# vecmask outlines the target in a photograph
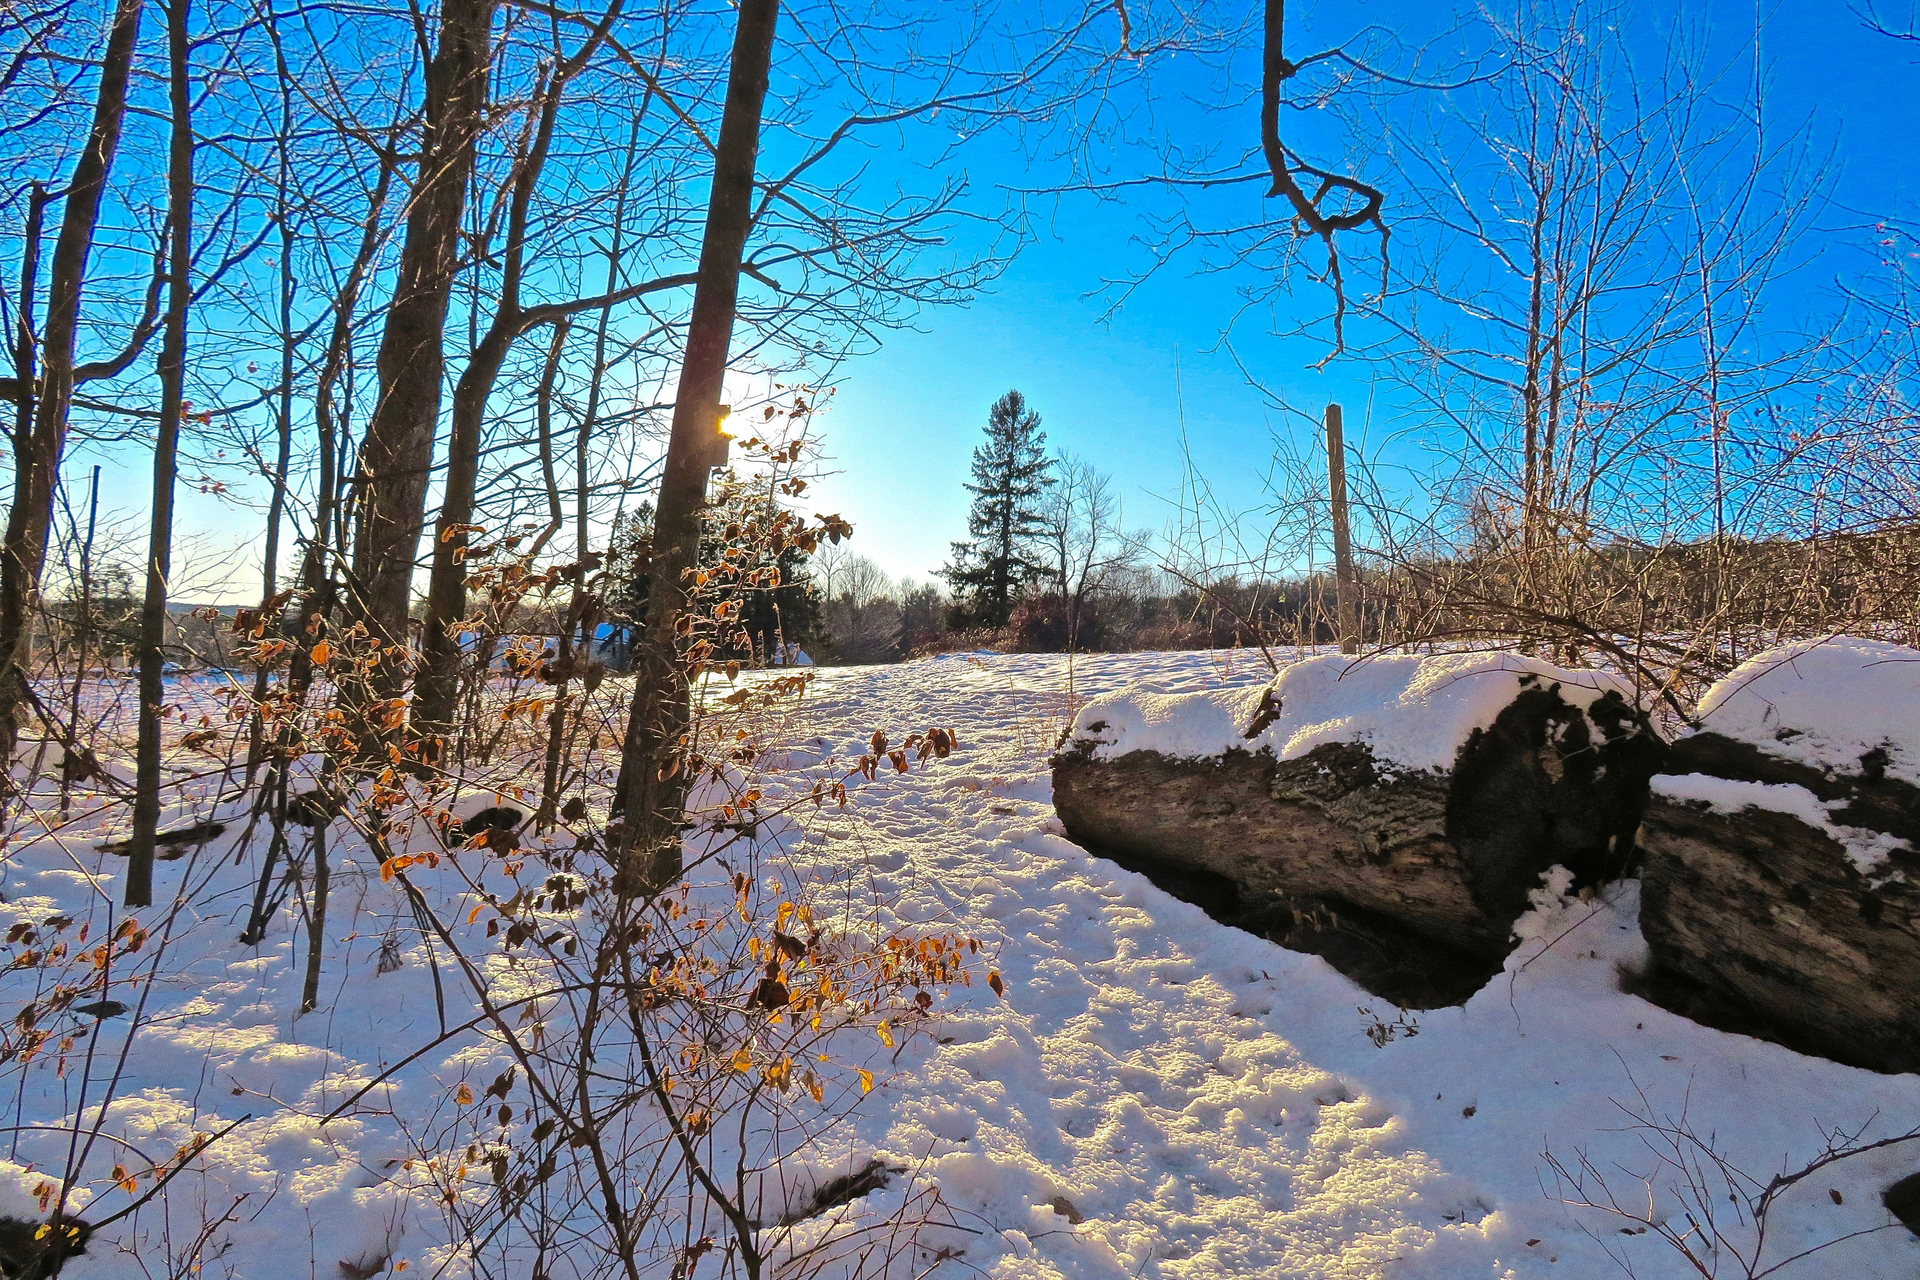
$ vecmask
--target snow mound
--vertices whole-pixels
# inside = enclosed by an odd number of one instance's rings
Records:
[[[1802,641],[1769,649],[1748,659],[1710,688],[1698,706],[1697,717],[1705,729],[1760,747],[1769,754],[1826,770],[1859,772],[1865,754],[1884,750],[1886,775],[1920,785],[1920,649],[1858,637],[1844,636],[1822,641]]]
[[[1327,742],[1359,741],[1368,744],[1377,759],[1412,769],[1448,770],[1473,730],[1488,725],[1528,684],[1561,685],[1576,704],[1614,691],[1631,701],[1632,686],[1607,672],[1565,669],[1544,660],[1507,652],[1379,656],[1363,659],[1337,654],[1317,654],[1285,668],[1268,687],[1171,696],[1129,689],[1094,699],[1078,714],[1071,737],[1094,743],[1096,758],[1113,758],[1142,749],[1184,758],[1221,754],[1231,748],[1269,751],[1281,760],[1296,758]],[[1278,709],[1251,738],[1246,731]]]

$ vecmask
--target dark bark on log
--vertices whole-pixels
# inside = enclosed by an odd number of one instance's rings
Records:
[[[1111,761],[1097,761],[1078,751],[1054,759],[1054,802],[1068,835],[1083,843],[1224,876],[1248,895],[1337,901],[1381,912],[1441,942],[1473,951],[1503,952],[1507,927],[1482,913],[1467,886],[1467,868],[1445,837],[1446,783],[1434,774],[1405,774],[1383,784],[1371,753],[1363,746],[1329,743],[1296,760],[1277,762],[1269,755],[1232,752],[1220,758],[1184,760],[1138,751]]]
[[[1920,842],[1920,787],[1885,776],[1886,754],[1878,749],[1863,755],[1859,774],[1833,774],[1805,764],[1771,756],[1751,744],[1708,732],[1680,739],[1671,744],[1664,772],[1672,774],[1700,774],[1738,781],[1802,786],[1824,802],[1845,801],[1844,806],[1830,811],[1837,824],[1878,830],[1911,842]]]
[[[1579,708],[1567,703],[1556,687],[1534,687],[1523,691],[1487,728],[1474,731],[1456,761],[1447,790],[1447,836],[1466,864],[1473,899],[1489,917],[1509,923],[1527,908],[1528,894],[1548,867],[1559,863],[1574,872],[1576,884],[1602,884],[1634,873],[1635,831],[1648,801],[1650,779],[1665,767],[1666,746],[1651,730],[1644,715],[1612,693]]]
[[[1140,751],[1109,762],[1070,752],[1054,759],[1054,804],[1072,838],[1225,923],[1323,958],[1364,988],[1408,1009],[1461,1003],[1500,970],[1506,932],[1479,912],[1465,887],[1464,868],[1444,838],[1445,786],[1434,774],[1406,775],[1382,787],[1366,748],[1337,743],[1280,765],[1267,755],[1235,752],[1214,760],[1180,760]]]
[[[1791,815],[1750,808],[1729,816],[1699,806],[1655,799],[1642,824],[1641,842],[1646,854],[1640,919],[1655,965],[1637,989],[1653,1000],[1696,1020],[1757,1036],[1850,1064],[1889,1073],[1920,1070],[1920,855],[1895,853],[1894,869],[1905,872],[1906,881],[1864,877],[1838,842]],[[1708,759],[1706,752],[1772,772],[1805,768],[1751,750],[1733,751],[1711,743],[1693,759]],[[1871,798],[1886,799],[1884,784],[1828,779],[1830,786],[1866,786]]]

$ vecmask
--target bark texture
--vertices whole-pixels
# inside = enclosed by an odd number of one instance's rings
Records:
[[[1858,1066],[1889,1072],[1920,1071],[1920,855],[1897,852],[1887,875],[1864,876],[1833,837],[1788,814],[1750,808],[1729,816],[1698,805],[1657,800],[1648,809],[1639,838],[1645,851],[1641,922],[1655,962],[1643,993],[1677,1012]],[[1768,756],[1749,745],[1705,734],[1675,744],[1675,770],[1753,781],[1795,782],[1834,803],[1834,821],[1903,836],[1920,826],[1920,792],[1867,766],[1859,776],[1833,776]]]
[[[1500,949],[1507,930],[1480,910],[1468,889],[1465,865],[1445,836],[1446,783],[1437,775],[1414,773],[1383,782],[1369,749],[1357,744],[1328,744],[1296,760],[1278,762],[1266,753],[1231,752],[1218,758],[1176,759],[1143,750],[1109,761],[1094,760],[1086,750],[1065,752],[1053,760],[1054,802],[1069,835],[1083,844],[1224,876],[1250,895],[1334,900],[1378,911],[1443,942],[1473,950]]]

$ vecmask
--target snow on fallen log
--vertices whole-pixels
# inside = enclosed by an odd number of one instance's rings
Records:
[[[1720,737],[1758,747],[1777,760],[1800,764],[1820,772],[1881,776],[1920,786],[1920,728],[1913,717],[1920,711],[1920,649],[1876,640],[1841,635],[1825,641],[1801,641],[1768,650],[1748,659],[1713,686],[1701,700],[1696,715],[1704,729]]]
[[[1678,1012],[1860,1066],[1895,1072],[1920,1070],[1920,857],[1920,649],[1843,636],[1830,642],[1788,645],[1753,657],[1715,685],[1699,705],[1702,730],[1673,742],[1665,774],[1656,778],[1640,839],[1646,854],[1641,921],[1654,963],[1643,992]]]
[[[1514,654],[1385,655],[1364,661],[1324,654],[1289,667],[1265,690],[1173,696],[1131,690],[1097,699],[1081,712],[1053,762],[1055,807],[1070,836],[1154,872],[1222,876],[1245,902],[1266,902],[1293,921],[1283,942],[1322,954],[1374,992],[1397,999],[1408,992],[1383,989],[1360,957],[1386,948],[1404,967],[1454,954],[1498,958],[1510,947],[1510,929],[1543,871],[1559,862],[1588,882],[1616,878],[1629,870],[1636,824],[1662,750],[1621,682],[1606,673],[1570,670]]]

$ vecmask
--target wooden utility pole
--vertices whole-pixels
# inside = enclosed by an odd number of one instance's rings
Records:
[[[1342,409],[1337,403],[1330,403],[1325,410],[1325,428],[1329,475],[1329,490],[1336,578],[1336,603],[1340,650],[1344,654],[1357,654],[1359,645],[1358,600],[1359,587],[1353,564],[1351,547],[1345,467]]]

